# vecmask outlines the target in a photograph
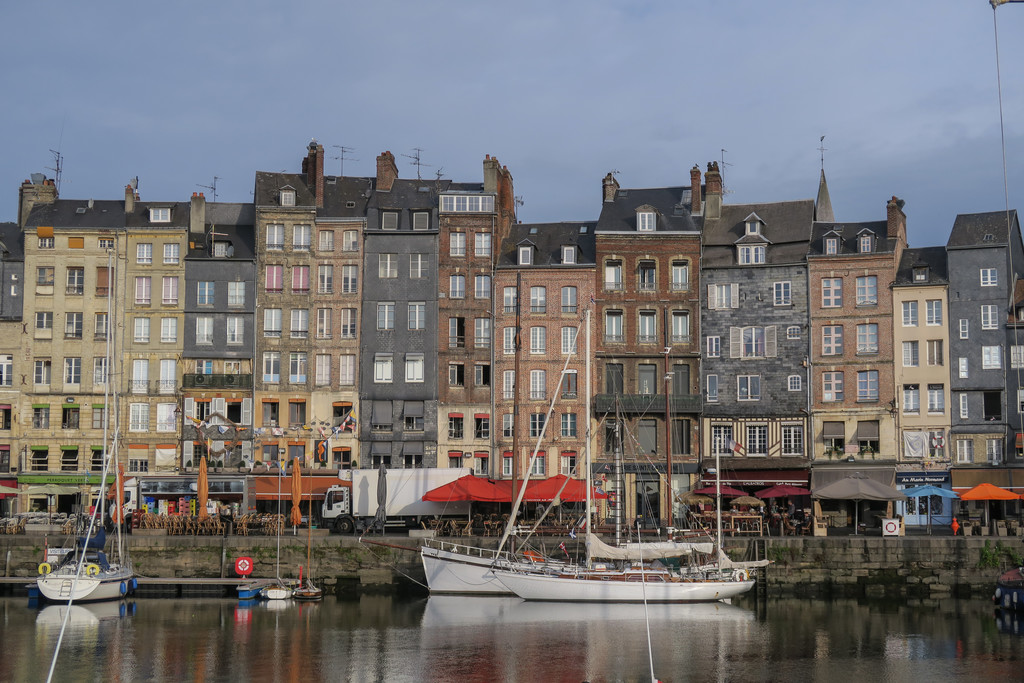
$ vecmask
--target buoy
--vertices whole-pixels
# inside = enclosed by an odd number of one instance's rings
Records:
[[[47,562],[42,562],[38,567],[38,574],[43,575],[49,574],[52,570],[51,565]]]
[[[739,581],[748,581],[749,576],[746,570],[740,569],[736,571],[736,576]]]
[[[133,577],[129,582],[129,587],[130,591],[134,592],[137,588],[138,584],[137,578]]]
[[[96,563],[91,563],[86,566],[85,571],[88,576],[96,576],[100,573],[100,568]]]

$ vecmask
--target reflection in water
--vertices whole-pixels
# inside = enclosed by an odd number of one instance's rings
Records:
[[[514,598],[474,598],[439,596],[414,600],[365,595],[356,601],[325,600],[321,603],[239,603],[229,600],[139,600],[128,604],[74,605],[54,680],[297,681],[611,681],[644,679],[648,670],[644,606],[524,602]],[[868,680],[986,678],[1018,678],[1024,653],[1024,638],[1013,634],[1023,630],[1012,615],[995,616],[988,600],[902,604],[779,600],[756,609],[754,604],[648,605],[656,674],[663,680]],[[67,607],[30,608],[24,599],[0,599],[0,680],[42,680]]]

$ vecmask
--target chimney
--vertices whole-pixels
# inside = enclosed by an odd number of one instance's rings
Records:
[[[33,207],[38,204],[52,204],[57,198],[56,186],[52,179],[47,179],[41,174],[33,173],[31,180],[25,180],[19,189],[19,209],[18,222],[20,227],[24,228]]]
[[[698,215],[702,212],[701,179],[701,173],[696,163],[691,170],[691,214]]]
[[[610,171],[604,178],[602,182],[603,192],[603,202],[613,202],[616,193],[619,189],[619,184]]]
[[[203,237],[205,233],[206,215],[206,204],[204,194],[193,192],[190,205],[189,232],[192,238],[199,237]]]
[[[483,190],[487,193],[498,193],[498,182],[500,170],[500,166],[497,158],[493,158],[487,153],[483,163]]]
[[[324,148],[314,138],[308,145],[308,153],[302,163],[302,171],[306,177],[307,187],[313,191],[316,207],[323,207],[324,203]]]
[[[894,196],[886,203],[887,217],[887,238],[901,238],[905,243],[906,239],[906,216],[903,211],[904,201]]]
[[[705,217],[715,219],[720,218],[721,214],[722,198],[722,180],[719,169],[718,162],[709,162],[705,178],[706,200],[704,210]]]
[[[390,192],[394,182],[398,177],[398,171],[394,156],[390,151],[386,151],[377,157],[376,191]]]
[[[136,199],[134,189],[129,183],[125,188],[125,213],[130,214],[134,213],[135,206],[134,205]]]

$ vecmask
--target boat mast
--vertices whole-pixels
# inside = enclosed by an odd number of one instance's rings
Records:
[[[591,427],[592,423],[591,414],[592,379],[591,374],[591,311],[589,307],[585,313],[586,351],[585,364],[585,410],[586,422],[584,452],[585,464],[585,483],[586,487],[585,508],[586,557],[587,569],[591,566],[589,550],[590,544],[592,520],[591,516],[592,496],[592,482]]]
[[[624,519],[624,489],[622,460],[623,456],[622,447],[623,433],[619,408],[618,395],[616,395],[616,411],[614,431],[616,440],[614,454],[613,477],[613,486],[615,501],[614,521],[615,527],[615,541],[617,546],[621,546],[623,533]]]
[[[715,455],[716,485],[716,516],[717,536],[718,554],[720,558],[722,554],[722,528],[721,505],[721,480],[720,457],[719,449],[715,448]]]

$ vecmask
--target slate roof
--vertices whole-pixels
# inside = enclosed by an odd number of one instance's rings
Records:
[[[367,177],[324,176],[324,206],[316,209],[317,217],[352,218],[365,216],[367,206],[375,185],[375,179]],[[315,206],[315,198],[313,189],[307,186],[305,174],[265,172],[256,172],[254,199],[256,206],[279,206],[281,189],[290,189],[295,191],[295,208],[309,208]]]
[[[1007,215],[1005,211],[990,212],[969,214],[958,214],[956,218],[947,243],[947,248],[1007,245]],[[1016,210],[1010,210],[1010,217],[1011,225],[1017,226],[1018,219]],[[986,240],[986,235],[992,235],[991,239]]]
[[[132,212],[125,214],[125,226],[132,228],[165,229],[176,229],[187,228],[189,224],[190,208],[190,202],[146,202],[136,201]],[[154,222],[150,220],[150,212],[151,208],[170,208],[170,222]]]
[[[237,203],[218,203],[206,203],[206,223],[204,227],[207,235],[216,231],[216,240],[230,242],[233,252],[229,258],[235,260],[251,260],[256,258],[255,239],[255,209],[251,204]],[[189,249],[188,258],[214,258],[206,244],[197,244],[197,249]],[[218,261],[224,257],[216,257]]]
[[[0,244],[2,244],[2,251],[0,251],[0,257],[5,261],[24,261],[24,251],[23,234],[17,223],[11,222],[4,222],[0,224]]]
[[[59,199],[52,203],[35,205],[26,220],[26,229],[47,226],[62,228],[79,228],[98,229],[124,228],[125,222],[124,200],[117,200]],[[88,206],[92,200],[92,207]]]
[[[948,284],[948,265],[945,247],[934,247],[904,249],[894,282],[894,286],[915,286]],[[914,269],[926,265],[928,276],[926,281],[914,281],[913,276]]]
[[[596,225],[595,221],[568,221],[552,223],[520,224],[513,225],[508,236],[503,240],[497,260],[497,267],[518,267],[517,247],[525,241],[533,244],[536,248],[534,263],[530,267],[542,267],[563,266],[561,259],[561,246],[575,245],[577,249],[577,263],[566,267],[593,266],[596,262],[596,254],[594,233]]]
[[[699,231],[700,227],[700,218],[691,216],[691,188],[687,186],[644,189],[618,189],[612,201],[603,203],[596,230],[598,233],[611,232],[637,232],[636,209],[646,205],[652,207],[657,214],[656,219],[655,232]]]
[[[759,204],[722,205],[720,219],[705,218],[702,231],[703,251],[701,268],[736,266],[736,244],[767,243],[766,254],[766,265],[802,262],[805,258],[811,233],[814,210],[814,202],[810,199]],[[746,219],[754,213],[763,223],[760,237],[746,235]]]
[[[873,251],[862,255],[866,256],[882,253],[890,253],[894,251],[896,239],[890,240],[887,235],[888,229],[888,221],[874,221],[870,222],[819,222],[814,224],[808,256],[842,256],[859,255],[858,238],[865,230],[875,233],[876,243]],[[824,249],[824,238],[831,233],[837,233],[840,240],[838,253],[834,255],[826,255]]]

